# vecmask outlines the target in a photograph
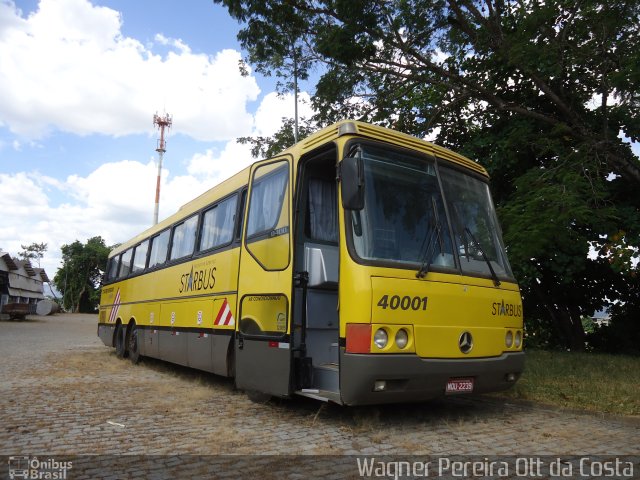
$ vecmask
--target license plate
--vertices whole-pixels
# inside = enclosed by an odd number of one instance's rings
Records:
[[[470,393],[473,391],[474,383],[474,378],[452,378],[447,381],[445,394]]]

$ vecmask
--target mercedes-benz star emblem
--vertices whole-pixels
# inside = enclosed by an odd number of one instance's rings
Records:
[[[461,352],[465,354],[469,353],[473,347],[473,339],[471,333],[467,331],[464,331],[459,338],[459,347]]]

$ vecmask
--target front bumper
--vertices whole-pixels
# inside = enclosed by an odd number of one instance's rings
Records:
[[[348,354],[342,348],[340,354],[340,392],[343,404],[351,405],[422,401],[445,395],[445,389],[448,379],[456,377],[474,377],[474,393],[483,393],[507,389],[516,383],[506,379],[508,374],[515,374],[516,381],[524,368],[524,352],[516,352],[504,353],[498,357],[466,359],[427,359],[412,355]],[[374,391],[373,387],[376,380],[386,380],[387,388],[383,391]]]

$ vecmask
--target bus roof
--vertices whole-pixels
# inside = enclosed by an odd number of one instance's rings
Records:
[[[345,135],[350,135],[378,140],[425,153],[432,156],[447,160],[487,177],[488,173],[481,165],[463,156],[448,149],[410,135],[387,128],[353,120],[343,120],[322,129],[305,138],[277,155],[290,154],[297,158],[312,150],[320,145],[325,144]],[[233,176],[214,186],[199,196],[180,207],[178,211],[124,243],[113,249],[109,258],[135,245],[205,207],[211,203],[237,190],[249,182],[250,165]]]
[[[424,152],[429,155],[450,161],[484,176],[489,177],[488,172],[479,164],[460,154],[422,139],[387,128],[353,120],[343,120],[318,131],[284,151],[283,153],[297,153],[301,155],[315,148],[319,145],[345,135],[351,135],[380,140],[403,147]]]

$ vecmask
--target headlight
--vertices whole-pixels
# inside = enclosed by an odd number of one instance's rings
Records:
[[[395,338],[395,342],[398,348],[403,349],[407,346],[408,340],[408,334],[406,330],[404,329],[400,329],[396,334]]]
[[[374,337],[374,342],[377,347],[381,349],[382,349],[387,345],[388,341],[388,336],[385,330],[381,328],[375,332]]]
[[[519,349],[522,343],[522,333],[519,331],[517,331],[515,335],[515,347]]]
[[[513,344],[513,332],[509,330],[510,331],[507,331],[505,339],[505,343],[507,348],[511,348]]]

